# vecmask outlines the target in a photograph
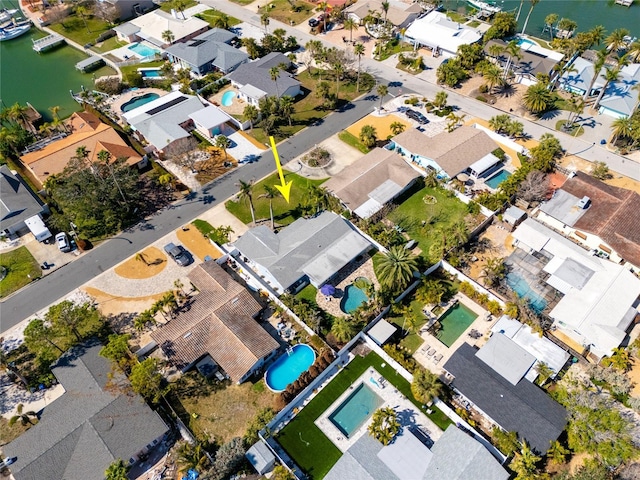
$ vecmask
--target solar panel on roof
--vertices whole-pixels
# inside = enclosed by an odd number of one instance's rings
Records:
[[[187,100],[189,98],[182,96],[180,96],[162,105],[152,109],[146,112],[148,115],[154,115],[174,106],[183,102]]]
[[[207,40],[197,40],[195,41],[189,45],[187,46],[194,47],[198,46],[200,45],[207,42],[205,41]]]

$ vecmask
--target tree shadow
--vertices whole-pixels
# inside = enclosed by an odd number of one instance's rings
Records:
[[[541,120],[552,120],[560,116],[562,111],[558,109],[554,109],[549,111],[541,113],[538,117]]]

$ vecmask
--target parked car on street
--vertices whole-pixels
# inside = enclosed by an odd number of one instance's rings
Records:
[[[71,251],[71,245],[68,237],[66,233],[65,232],[61,232],[55,235],[56,245],[58,246],[59,250],[63,252],[67,252]]]
[[[175,245],[174,243],[170,243],[164,246],[164,250],[177,264],[181,266],[185,266],[190,264],[192,260],[190,254],[180,245]]]

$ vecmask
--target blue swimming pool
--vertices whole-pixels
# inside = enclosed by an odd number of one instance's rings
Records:
[[[527,299],[531,308],[538,313],[542,313],[547,305],[546,299],[532,289],[525,279],[519,274],[515,272],[509,272],[506,277],[506,283],[519,297]]]
[[[315,352],[309,345],[303,344],[299,344],[289,348],[268,369],[265,374],[265,382],[270,389],[275,392],[283,392],[289,384],[294,382],[304,372],[308,370],[315,360]]]
[[[156,99],[159,98],[159,95],[155,93],[148,93],[143,95],[134,97],[130,100],[122,105],[121,108],[122,112],[127,112],[139,107]]]
[[[497,174],[486,180],[485,184],[494,189],[497,189],[500,184],[511,176],[512,174],[506,170],[503,169]]]
[[[150,70],[142,69],[138,69],[139,73],[141,74],[143,78],[157,78],[161,77],[161,73],[159,69],[148,69]]]
[[[383,399],[376,394],[373,390],[363,383],[362,383],[330,414],[329,419],[345,436],[349,437],[372,416],[373,412],[384,403]]]
[[[140,43],[136,43],[129,46],[128,49],[132,51],[141,58],[145,58],[150,56],[154,56],[156,54],[160,54],[160,51],[149,47]]]
[[[221,101],[222,106],[228,107],[232,105],[233,101],[233,100],[236,96],[236,92],[230,90],[230,91],[225,92],[222,96]]]
[[[350,314],[354,312],[360,306],[368,301],[368,297],[364,291],[357,287],[353,284],[346,287],[344,295],[341,301],[340,307],[343,312]]]
[[[517,43],[518,46],[525,48],[536,45],[538,44],[526,38],[520,38]]]

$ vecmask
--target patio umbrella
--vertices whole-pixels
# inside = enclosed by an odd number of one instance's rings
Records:
[[[329,296],[333,295],[335,292],[335,287],[330,284],[325,284],[320,288],[320,292],[324,295]]]
[[[469,175],[465,173],[460,173],[457,175],[457,179],[462,182],[465,183],[470,179]]]

